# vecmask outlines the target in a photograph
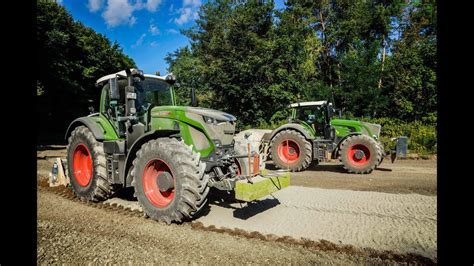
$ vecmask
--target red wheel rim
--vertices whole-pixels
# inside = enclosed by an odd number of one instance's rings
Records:
[[[348,151],[348,158],[351,163],[358,166],[363,166],[367,164],[370,159],[370,150],[364,145],[360,144],[356,144],[356,145],[351,146]],[[358,159],[356,156],[356,152],[358,151],[362,151],[364,153],[362,157],[363,158]]]
[[[144,192],[149,201],[154,205],[160,208],[167,207],[174,198],[175,192],[174,185],[175,187],[175,180],[170,168],[163,160],[157,159],[151,159],[145,167],[144,172],[142,179],[143,187]],[[170,174],[173,179],[174,186],[166,191],[162,192],[159,187],[157,183],[159,175],[164,172]]]
[[[93,174],[93,169],[92,158],[89,150],[86,145],[82,144],[78,144],[75,149],[73,153],[73,172],[76,180],[79,185],[84,187],[89,184]]]
[[[280,159],[281,160],[286,163],[290,164],[294,163],[299,160],[300,154],[300,149],[297,143],[291,140],[284,140],[278,145],[277,149],[277,153]]]

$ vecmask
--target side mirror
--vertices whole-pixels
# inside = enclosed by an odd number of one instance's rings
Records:
[[[120,98],[118,86],[117,78],[113,78],[109,80],[109,88],[110,86],[109,92],[110,100],[119,100]]]
[[[332,106],[328,106],[328,118],[331,119],[333,117],[334,113],[334,108]]]
[[[198,106],[198,101],[196,96],[195,89],[193,86],[191,89],[191,106],[196,107]]]

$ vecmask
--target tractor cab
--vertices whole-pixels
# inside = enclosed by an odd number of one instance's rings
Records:
[[[327,101],[312,101],[310,102],[305,102],[293,103],[288,106],[291,110],[289,120],[290,123],[296,123],[301,124],[312,132],[314,136],[318,136],[323,137],[326,139],[331,139],[331,131],[332,131],[330,123],[332,117],[334,113],[334,109],[332,103],[328,103]]]
[[[132,75],[127,76],[126,71],[122,71],[109,75],[103,77],[97,80],[96,87],[102,87],[102,93],[100,109],[100,113],[104,114],[113,124],[119,136],[123,137],[125,134],[127,117],[136,116],[136,122],[141,122],[147,128],[149,127],[152,108],[156,106],[175,106],[175,100],[173,86],[175,80],[174,76],[170,74],[164,77],[155,75],[145,74],[138,70],[132,69]],[[134,92],[126,91],[129,86],[134,86]],[[134,106],[130,105],[130,99],[134,99]]]

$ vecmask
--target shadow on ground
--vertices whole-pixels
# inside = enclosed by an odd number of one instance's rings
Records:
[[[317,164],[313,162],[308,168],[303,171],[321,171],[332,172],[350,174],[347,170],[344,169],[342,164]],[[273,162],[267,162],[266,165],[266,169],[275,171],[280,169],[276,167]],[[384,171],[391,172],[392,170],[393,169],[385,168],[380,168],[378,167],[374,170],[380,171]]]
[[[197,219],[203,216],[205,216],[210,212],[210,208],[209,204],[211,204],[230,209],[233,209],[233,217],[244,220],[246,220],[256,215],[274,207],[280,204],[279,200],[275,198],[268,198],[251,202],[243,202],[235,199],[235,196],[233,192],[222,191],[215,189],[211,189],[208,196],[208,203],[195,218]]]
[[[333,164],[327,165],[329,164],[320,165],[322,164],[317,164],[313,162],[305,171],[325,171],[332,172],[347,173],[347,171],[343,168],[342,164]],[[266,165],[266,169],[271,170],[277,170],[280,169],[276,167],[273,162],[267,162]]]
[[[41,145],[37,146],[37,151],[54,150],[61,150],[66,149],[66,145],[59,145],[53,144],[55,145]]]

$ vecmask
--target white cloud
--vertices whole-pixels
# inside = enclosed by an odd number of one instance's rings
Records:
[[[160,31],[157,26],[156,26],[152,23],[151,22],[149,29],[149,31],[153,36],[161,34],[160,33]]]
[[[152,41],[150,44],[151,47],[155,47],[158,46],[159,43],[155,41]]]
[[[141,0],[136,0],[135,5],[133,5],[134,9],[136,10],[140,10],[144,8],[144,6]]]
[[[143,41],[146,36],[146,35],[144,32],[135,43],[136,44],[134,44],[130,47],[135,48],[139,46],[142,45]]]
[[[148,0],[146,4],[146,6],[147,10],[151,12],[155,12],[156,11],[158,6],[161,4],[162,0]]]
[[[137,18],[133,16],[130,18],[129,25],[132,26],[136,23]]]
[[[133,14],[133,12],[146,8],[150,12],[155,12],[159,6],[162,2],[162,0],[147,0],[145,4],[142,0],[136,0],[133,5],[131,0],[107,0],[107,5],[105,11],[101,14],[109,28],[110,27],[113,27],[127,24],[132,26],[136,23],[137,19]],[[89,2],[88,7],[90,12],[95,12],[101,8],[104,0],[88,0]]]
[[[198,17],[198,10],[201,4],[201,0],[183,0],[183,7],[177,10],[180,15],[179,17],[174,19],[174,22],[178,25],[182,25],[190,21],[190,20],[197,19]]]
[[[106,10],[102,13],[102,17],[105,19],[106,23],[109,27],[114,27],[120,25],[127,24],[132,25],[136,23],[136,19],[133,15],[134,7],[126,0],[108,0]]]
[[[177,30],[173,29],[167,29],[166,32],[174,34],[178,34],[179,32]]]
[[[186,7],[178,10],[180,14],[180,17],[175,19],[174,22],[179,25],[182,25],[190,21],[190,20],[198,18],[198,15],[197,10],[194,9],[190,7]]]
[[[88,0],[88,4],[87,6],[90,12],[96,12],[102,8],[104,1],[105,0]]]
[[[187,6],[198,7],[201,5],[201,1],[199,0],[183,0],[183,6]]]

